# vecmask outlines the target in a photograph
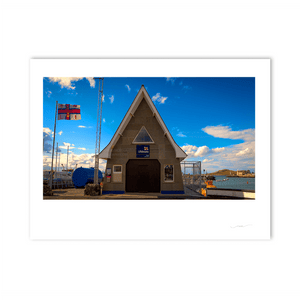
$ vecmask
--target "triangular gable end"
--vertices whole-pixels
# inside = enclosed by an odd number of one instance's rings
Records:
[[[115,145],[130,121],[142,100],[145,99],[151,110],[153,114],[156,118],[164,133],[164,134],[168,139],[173,147],[175,151],[176,157],[180,159],[180,161],[186,158],[187,154],[177,145],[157,110],[154,104],[144,86],[143,84],[138,93],[127,112],[118,128],[110,142],[99,154],[99,158],[103,159],[107,159],[111,158],[111,152],[114,146]]]
[[[142,127],[139,132],[135,138],[132,143],[134,144],[153,143],[155,143],[154,142],[150,135],[145,127],[146,126],[142,126]]]

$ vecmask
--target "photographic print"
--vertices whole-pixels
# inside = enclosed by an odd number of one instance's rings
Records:
[[[30,87],[30,235],[31,239],[167,240],[224,239],[269,239],[270,232],[270,59],[32,59]]]
[[[255,77],[43,77],[43,179],[44,199],[171,199],[196,199],[200,200],[221,199],[234,199],[238,200],[255,199]]]

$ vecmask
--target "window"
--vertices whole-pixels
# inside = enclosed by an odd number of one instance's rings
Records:
[[[137,135],[134,140],[133,143],[154,143],[154,141],[153,140],[144,126],[142,126],[142,127]]]
[[[113,170],[115,174],[116,173],[122,173],[122,166],[120,165],[115,165]]]
[[[167,182],[173,182],[174,180],[174,166],[172,165],[165,165],[164,170],[164,181]]]
[[[113,168],[113,182],[120,182],[118,183],[122,182],[122,165],[114,165]]]

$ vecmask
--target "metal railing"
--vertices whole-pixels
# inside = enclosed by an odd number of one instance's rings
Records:
[[[202,181],[201,178],[201,161],[183,161],[179,164],[181,164],[181,168],[183,181],[183,184],[187,187],[195,191],[200,190],[201,190]]]

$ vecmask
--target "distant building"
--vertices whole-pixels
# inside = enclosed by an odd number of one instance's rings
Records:
[[[238,171],[240,170],[237,171],[237,176],[249,174],[251,174],[250,170],[246,170],[248,171],[244,170]]]
[[[163,121],[145,88],[142,86],[122,121],[109,144],[105,147],[99,155],[100,158],[107,160],[105,176],[104,179],[103,194],[122,194],[128,192],[136,192],[143,193],[152,192],[166,194],[184,194],[183,182],[181,171],[180,162],[187,157],[186,153],[177,145]]]

